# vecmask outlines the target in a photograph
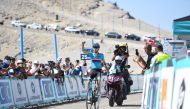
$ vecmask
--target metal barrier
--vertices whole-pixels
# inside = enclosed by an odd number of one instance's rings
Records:
[[[27,106],[31,106],[38,105],[36,106],[44,105],[48,105],[65,102],[79,100],[84,100],[86,96],[87,92],[87,83],[85,80],[83,83],[81,77],[77,76],[65,76],[65,80],[64,84],[57,81],[57,79],[48,78],[44,78],[38,79],[39,78],[30,77],[27,79],[19,80],[21,79],[8,78],[0,79],[0,109],[7,109],[11,107],[16,107],[21,108]],[[142,91],[142,83],[143,76],[139,75],[131,75],[132,78],[134,83],[131,89],[132,92],[141,91]],[[104,97],[106,93],[105,88],[105,83],[107,79],[107,76],[102,76],[101,87],[101,93]]]

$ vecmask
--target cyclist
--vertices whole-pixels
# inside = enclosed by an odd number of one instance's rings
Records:
[[[87,51],[84,46],[85,42],[82,42],[82,49],[83,53],[86,53],[91,59],[91,66],[90,79],[92,80],[98,76],[99,75],[101,79],[102,68],[102,63],[105,67],[107,71],[107,69],[106,63],[104,59],[104,54],[100,53],[99,52],[100,47],[99,43],[94,43],[93,46],[93,51],[91,52]],[[97,83],[98,91],[99,94],[100,92],[100,84],[101,80],[100,78]],[[88,86],[89,88],[89,83],[90,83],[88,80]]]

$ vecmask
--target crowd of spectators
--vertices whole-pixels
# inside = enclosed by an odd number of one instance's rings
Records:
[[[87,63],[86,60],[82,60],[82,63],[81,60],[74,60],[76,61],[72,63],[69,57],[65,58],[65,62],[62,61],[62,58],[58,57],[57,62],[51,61],[46,62],[48,63],[41,63],[38,61],[31,61],[23,58],[21,59],[16,60],[14,57],[9,56],[5,56],[4,59],[0,60],[0,78],[3,77],[13,77],[22,79],[26,79],[31,76],[40,77],[55,77],[59,78],[60,77],[64,77],[64,75],[79,75],[87,76],[90,71],[90,67],[87,67]]]
[[[76,61],[72,63],[69,57],[65,58],[65,62],[62,61],[62,58],[58,58],[57,61],[58,62],[50,61],[46,62],[48,63],[39,63],[39,61],[32,61],[24,59],[25,58],[16,60],[15,58],[9,56],[5,56],[3,60],[0,60],[0,78],[8,77],[13,78],[26,79],[29,77],[34,76],[39,78],[46,77],[50,77],[59,79],[60,81],[64,81],[64,76],[66,75],[70,75],[87,76],[90,68],[87,68],[87,64],[85,60],[81,60],[83,61],[81,64],[80,60],[76,60]]]

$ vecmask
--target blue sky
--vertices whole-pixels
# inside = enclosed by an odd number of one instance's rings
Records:
[[[167,30],[172,31],[172,24],[174,19],[180,18],[185,16],[190,15],[190,0],[103,0],[106,1],[117,2],[120,8],[125,9],[123,10],[129,11],[131,15],[135,17],[136,19],[140,19],[148,23],[153,25]]]

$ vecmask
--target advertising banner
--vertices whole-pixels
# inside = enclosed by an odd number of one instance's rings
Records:
[[[79,86],[79,89],[78,89],[81,97],[86,97],[87,93],[87,81],[83,81],[82,83],[82,79],[80,77],[76,77],[78,86]]]
[[[54,89],[53,80],[50,78],[44,78],[40,80],[41,89],[42,93],[43,99],[46,103],[46,101],[51,101],[55,99],[55,93]]]
[[[144,89],[143,87],[142,101],[141,109],[148,109],[147,105],[148,107],[148,98],[149,90],[151,90],[149,86],[150,86],[150,77],[154,76],[153,75],[153,72],[152,74],[150,70],[147,70],[144,76],[144,86],[143,84]]]
[[[68,76],[70,77],[66,77],[65,80],[66,87],[67,93],[69,98],[74,98],[79,97],[78,86],[76,79],[76,77],[74,76]]]
[[[30,104],[39,104],[37,103],[42,102],[42,97],[40,88],[40,84],[39,79],[27,79],[25,80],[26,86],[26,90],[28,95],[28,99]]]
[[[0,80],[0,108],[7,107],[14,105],[13,97],[12,92],[10,81],[11,80],[5,79],[7,80]]]
[[[12,81],[11,79],[12,89],[14,89],[13,92],[14,101],[16,105],[23,105],[29,102],[28,101],[25,85],[24,80],[20,80],[14,79]]]
[[[160,94],[160,75],[161,73],[159,69],[159,65],[155,65],[157,66],[154,66],[153,70],[151,71],[152,75],[150,77],[149,83],[150,83],[148,87],[149,87],[148,90],[148,106],[147,104],[148,109],[156,109],[158,105]]]
[[[190,82],[190,59],[186,59],[188,60],[183,60],[178,63],[177,62],[177,67],[175,75],[175,81],[173,96],[172,109],[189,109],[190,105],[189,100],[190,102],[190,84],[189,86]]]
[[[159,105],[159,109],[172,109],[171,106],[172,97],[173,91],[174,73],[174,68],[172,60],[168,60],[170,61],[164,61],[166,62],[162,63],[161,76],[161,82],[160,97],[160,101],[158,105]],[[168,63],[170,63],[171,62],[170,66]]]
[[[57,79],[55,79],[54,82],[55,90],[56,94],[56,98],[62,100],[67,99],[67,96],[65,88],[65,82],[64,84],[57,81]]]

